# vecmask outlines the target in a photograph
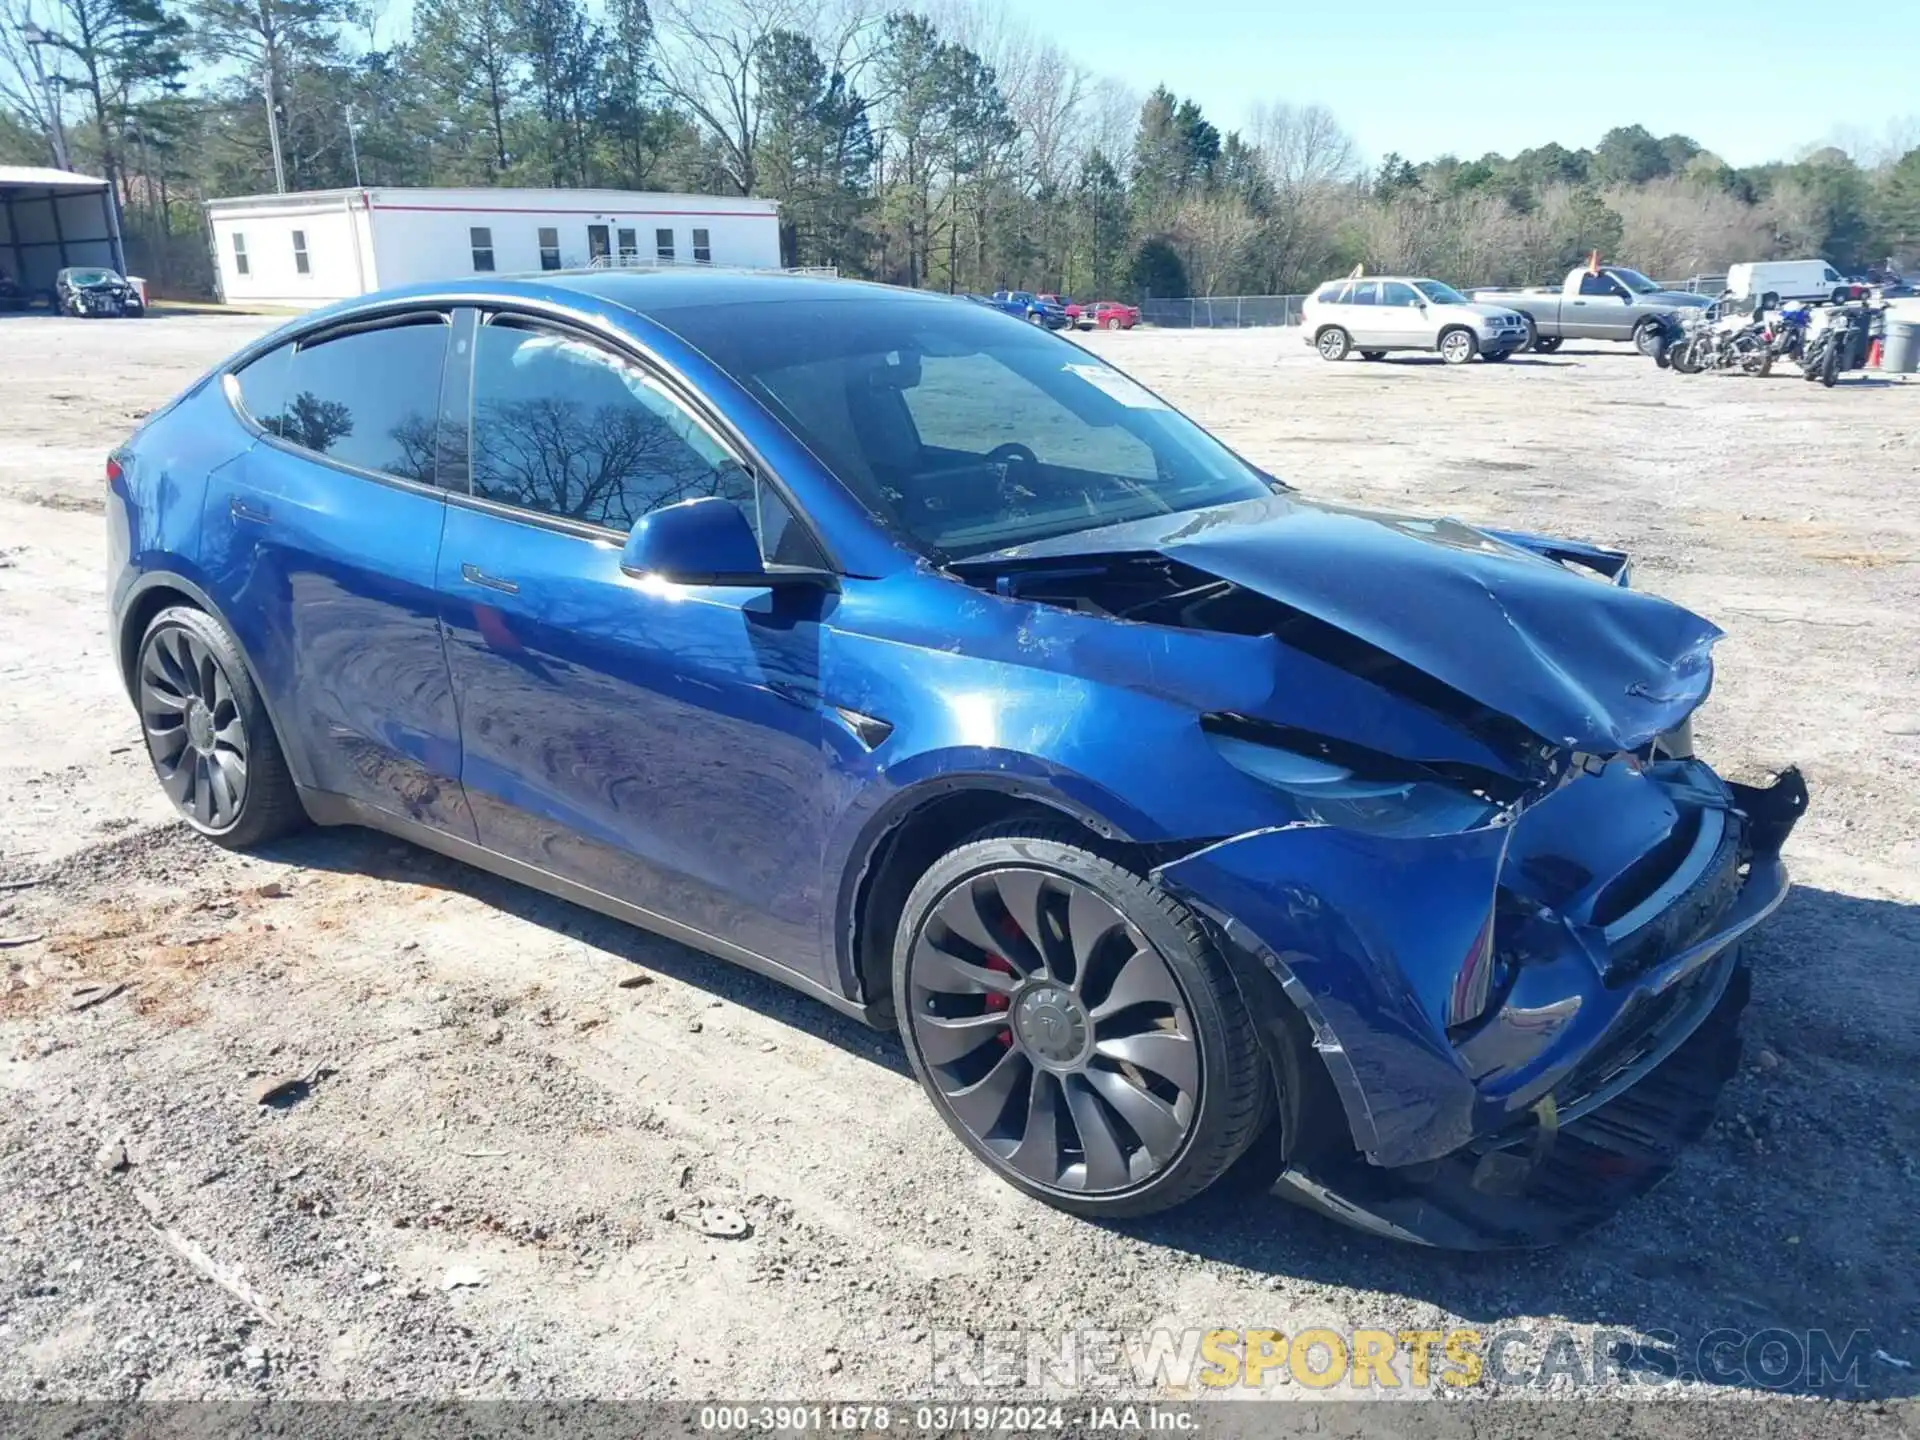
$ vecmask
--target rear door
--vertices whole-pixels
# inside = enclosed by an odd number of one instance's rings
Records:
[[[207,583],[273,697],[297,780],[320,792],[470,838],[474,830],[459,783],[459,735],[433,584],[446,508],[437,480],[442,434],[442,374],[455,331],[452,312],[412,312],[313,335],[270,352],[227,381],[230,395],[259,437],[247,454],[215,473],[207,491],[202,561]]]
[[[777,493],[759,480],[664,378],[591,338],[531,318],[501,316],[477,328],[472,393],[471,493],[452,496],[437,580],[464,740],[463,777],[482,844],[495,852],[682,925],[812,980],[834,983],[821,932],[828,799],[853,740],[820,702],[820,650],[833,592],[673,585],[623,572],[620,551],[632,522],[653,509],[703,495],[732,499],[747,511],[770,558],[805,564],[818,554]]]
[[[1343,322],[1358,349],[1387,348],[1392,342],[1389,337],[1390,317],[1385,314],[1380,301],[1380,282],[1375,280],[1361,280],[1353,283],[1341,307]]]

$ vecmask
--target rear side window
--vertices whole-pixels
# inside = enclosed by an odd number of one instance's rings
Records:
[[[360,469],[431,483],[435,474],[435,439],[442,371],[450,326],[438,319],[354,332],[291,348],[292,362],[277,412],[255,416],[264,427],[287,442]],[[247,396],[246,374],[242,372],[242,395]]]
[[[283,407],[294,349],[293,345],[282,345],[255,359],[234,375],[238,385],[240,406],[248,417],[263,427],[278,415]]]
[[[498,322],[481,327],[476,338],[472,449],[472,488],[475,495],[539,513],[622,531],[651,510],[692,498],[714,496],[735,500],[753,518],[757,507],[753,478],[715,437],[638,365],[584,340],[550,329]]]
[[[1350,295],[1344,303],[1359,306],[1373,306],[1379,304],[1379,281],[1362,281],[1354,284]]]

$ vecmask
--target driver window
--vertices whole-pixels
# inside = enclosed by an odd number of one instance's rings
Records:
[[[535,325],[496,320],[476,332],[472,435],[472,493],[514,507],[625,532],[641,515],[698,496],[736,501],[754,525],[769,558],[783,559],[781,537],[802,534],[775,491],[760,485],[712,433],[639,365],[572,334]]]
[[[1029,448],[1041,463],[1135,479],[1154,479],[1157,473],[1153,452],[1146,443],[1117,425],[1097,426],[1086,421],[1011,368],[986,353],[922,357],[919,383],[900,391],[921,445],[982,457],[1005,443]]]
[[[1583,296],[1595,296],[1606,297],[1618,295],[1622,292],[1614,280],[1604,273],[1596,275],[1590,273],[1583,274],[1578,293]]]
[[[1417,298],[1412,287],[1400,282],[1383,282],[1383,303],[1389,306],[1412,307],[1417,304]]]

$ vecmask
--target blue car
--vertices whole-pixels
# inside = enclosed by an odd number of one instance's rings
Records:
[[[373,827],[677,939],[898,1034],[930,1101],[967,1149],[1008,1184],[1094,1218],[1158,1212],[1220,1183],[1274,1190],[1383,1235],[1462,1248],[1548,1244],[1594,1224],[1664,1174],[1705,1125],[1734,1060],[1746,982],[1738,943],[1787,893],[1779,848],[1807,800],[1796,771],[1763,788],[1726,783],[1692,752],[1689,717],[1710,690],[1712,624],[1629,586],[1624,556],[1590,546],[1319,503],[1246,462],[1127,376],[1047,331],[962,300],[848,282],[708,273],[479,281],[377,294],[302,318],[242,350],[149,420],[110,460],[111,638],[159,780],[187,823],[221,846],[254,847],[310,823]]]

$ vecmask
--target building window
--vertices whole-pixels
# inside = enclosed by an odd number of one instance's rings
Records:
[[[618,255],[618,264],[625,266],[638,265],[638,255],[637,231],[631,228],[622,228],[617,231]]]
[[[671,264],[675,259],[674,232],[671,228],[661,228],[656,230],[656,258],[661,263]]]
[[[304,232],[300,230],[291,231],[296,272],[301,275],[310,275],[310,265]]]
[[[494,253],[490,227],[470,227],[470,241],[473,267],[476,272],[493,272],[495,268]]]
[[[540,254],[540,266],[543,271],[555,271],[561,268],[559,237],[558,229],[553,227],[540,227],[538,231],[538,242]]]
[[[232,241],[236,275],[244,277],[249,275],[250,271],[244,236],[241,232],[233,232]]]
[[[693,261],[697,264],[712,264],[709,229],[695,228],[692,232]]]

